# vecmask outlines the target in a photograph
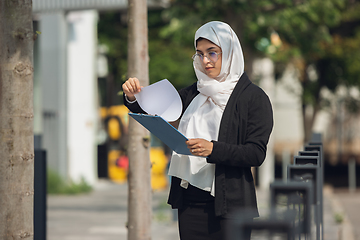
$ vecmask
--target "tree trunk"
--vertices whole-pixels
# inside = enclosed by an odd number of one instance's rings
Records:
[[[309,106],[304,103],[303,102],[302,109],[303,120],[304,134],[304,143],[306,143],[310,141],[313,133],[313,129],[317,114],[319,113],[320,109],[320,105],[319,100],[315,100],[317,101],[310,107],[312,107],[312,111],[310,112],[306,110],[311,106]]]
[[[0,119],[0,239],[33,239],[33,199],[34,189],[33,185],[34,179],[33,173],[34,169],[33,123],[33,45],[34,37],[32,21],[32,0],[8,0],[0,2]]]
[[[303,122],[304,140],[303,138],[304,143],[306,143],[310,141],[312,136],[313,128],[316,118],[317,115],[320,109],[320,88],[321,90],[320,86],[315,93],[314,98],[314,102],[312,105],[305,102],[305,97],[303,92],[302,101],[302,114]],[[307,88],[310,80],[309,79],[307,72],[307,70],[309,66],[304,60],[299,60],[295,62],[295,66],[299,71],[299,78],[303,91]]]
[[[312,133],[312,127],[310,119],[313,117],[308,115],[310,115],[310,114],[308,110],[306,110],[310,107],[304,103],[302,105],[302,114],[303,122],[304,136],[304,140],[303,138],[304,143],[306,143],[310,140]],[[312,116],[312,113],[311,114]]]
[[[129,143],[128,147],[129,163],[129,177],[128,181],[129,185],[128,204],[128,240],[147,240],[151,239],[151,219],[152,213],[150,175],[150,161],[149,157],[150,141],[150,136],[149,132],[134,120],[130,117],[129,128]],[[148,64],[149,60],[148,51],[148,38],[147,15],[147,0],[128,0],[129,7],[128,12],[129,16],[128,23],[129,30],[128,35],[128,77],[137,77],[143,87],[149,85],[149,77]]]
[[[302,100],[302,115],[303,119],[304,137],[304,143],[308,143],[311,139],[313,133],[313,129],[317,114],[318,114],[321,108],[320,103],[320,94],[321,86],[320,86],[315,90],[317,91],[313,92],[314,101],[311,105],[306,103],[303,95]],[[307,71],[308,65],[303,66],[305,67],[299,69],[301,73],[300,77],[300,81],[303,89],[309,88],[308,87],[309,79],[307,75]]]

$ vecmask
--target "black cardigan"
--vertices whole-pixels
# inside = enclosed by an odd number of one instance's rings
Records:
[[[232,93],[229,99],[223,114],[220,125],[218,140],[213,142],[213,150],[211,155],[207,159],[207,163],[212,163],[216,165],[215,174],[215,212],[217,216],[232,217],[240,209],[246,209],[247,217],[255,217],[259,216],[257,209],[256,195],[253,177],[251,171],[251,167],[259,167],[263,162],[266,155],[266,148],[273,125],[273,116],[271,104],[268,97],[264,91],[250,81],[245,72],[239,80]],[[182,208],[182,191],[179,178],[172,177],[171,185],[168,202],[173,208]],[[198,92],[196,82],[194,84],[179,91],[180,96],[182,100],[184,112]],[[125,105],[133,112],[145,113],[136,102],[131,104],[124,100]]]

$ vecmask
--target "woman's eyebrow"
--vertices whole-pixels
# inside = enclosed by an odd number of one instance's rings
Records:
[[[211,47],[206,50],[208,51],[213,50],[217,50],[216,49],[215,47]]]
[[[217,50],[216,47],[211,47],[205,50],[208,52],[212,50]],[[197,49],[196,50],[196,51],[202,53],[202,51]]]

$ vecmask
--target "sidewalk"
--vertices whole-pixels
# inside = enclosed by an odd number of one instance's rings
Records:
[[[351,240],[360,240],[360,230],[359,226],[360,218],[360,192],[358,189],[356,192],[350,193],[347,188],[340,188],[333,191],[334,200],[333,201],[334,205],[333,209],[343,217],[343,223],[341,229],[342,239]]]
[[[47,219],[47,240],[127,240],[127,230],[125,226],[127,221],[127,184],[116,184],[105,180],[101,180],[95,185],[93,193],[73,196],[48,196]],[[175,240],[179,239],[177,226],[177,222],[172,221],[173,212],[166,203],[168,191],[162,191],[153,193],[153,207],[152,240]],[[324,191],[324,240],[355,240],[355,238],[351,239],[351,232],[349,236],[349,230],[340,225],[335,222],[335,213],[341,213],[342,209],[337,207],[341,205],[333,192],[327,188]],[[268,211],[268,191],[261,190],[257,190],[259,211],[262,216],[266,215]],[[340,238],[346,233],[349,238]],[[347,216],[345,222],[349,222]],[[335,204],[333,203],[335,198]]]
[[[47,240],[127,240],[127,231],[126,227],[127,217],[127,195],[128,193],[127,184],[116,184],[109,181],[100,180],[96,185],[93,192],[89,194],[70,196],[48,196],[47,219]],[[179,239],[176,222],[172,222],[172,210],[166,205],[167,195],[167,191],[155,192],[153,196],[153,211],[152,234],[152,239],[161,240],[174,240]]]

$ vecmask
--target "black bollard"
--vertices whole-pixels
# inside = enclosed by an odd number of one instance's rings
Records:
[[[300,182],[292,181],[284,182],[280,181],[276,181],[270,184],[270,201],[271,217],[275,218],[280,216],[278,215],[282,213],[278,211],[284,203],[280,203],[279,200],[286,202],[287,214],[295,216],[289,220],[292,224],[293,228],[293,235],[292,239],[294,239],[297,234],[300,240],[302,233],[306,237],[310,236],[311,232],[311,218],[312,220],[311,207],[314,199],[313,194],[313,182]]]
[[[47,221],[46,214],[47,204],[46,197],[47,193],[46,186],[47,188],[46,173],[46,150],[36,149],[34,151],[35,155],[34,164],[34,240],[46,240],[46,219]]]

